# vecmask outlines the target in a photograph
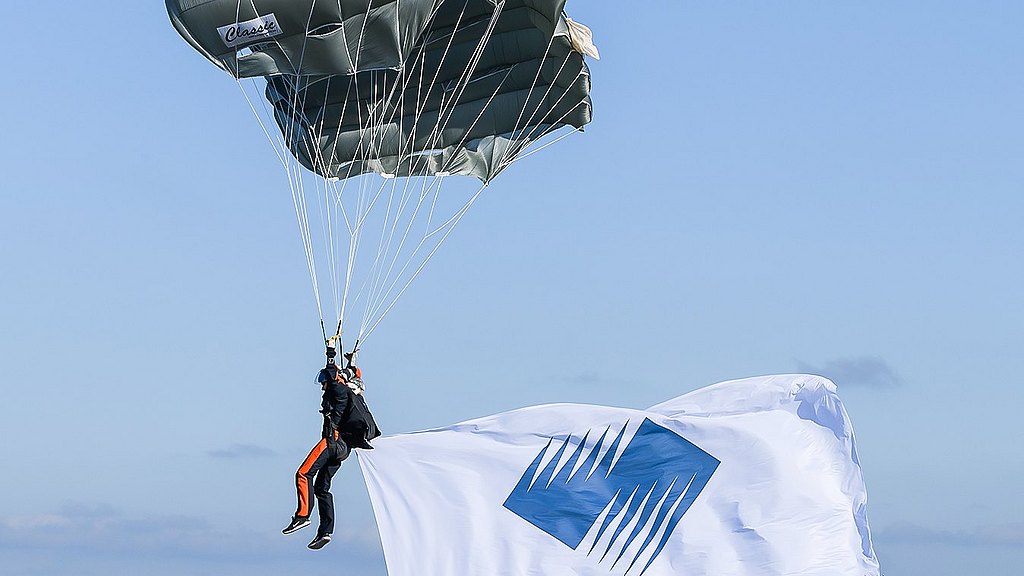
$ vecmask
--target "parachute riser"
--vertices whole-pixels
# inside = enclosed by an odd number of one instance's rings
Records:
[[[327,358],[327,365],[334,365],[337,354],[338,347],[343,347],[341,324],[339,323],[335,336],[327,337],[325,327],[321,319],[321,325],[324,336],[325,350],[325,354]],[[355,364],[355,358],[359,350],[360,339],[357,339],[351,352],[342,354],[348,361],[348,365],[351,366]]]

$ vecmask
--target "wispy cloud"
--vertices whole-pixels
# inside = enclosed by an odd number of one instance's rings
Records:
[[[270,457],[277,454],[268,448],[256,445],[248,444],[234,444],[226,448],[207,451],[207,454],[212,457],[226,459],[249,459]]]
[[[182,548],[190,548],[199,543],[210,540],[212,530],[208,523],[199,518],[183,516],[164,516],[130,517],[109,506],[88,506],[75,504],[63,507],[59,511],[27,516],[9,516],[0,518],[0,545],[19,545],[45,548],[49,546],[60,547],[92,548],[97,550],[116,551],[121,550],[154,551],[154,545],[168,552]]]
[[[179,576],[183,574],[217,574],[221,576],[276,576],[292,572],[314,572],[330,565],[334,571],[365,576],[386,576],[381,549],[372,521],[355,522],[342,516],[332,544],[324,551],[310,552],[305,545],[313,535],[312,528],[299,535],[283,536],[275,519],[272,525],[224,528],[215,526],[202,517],[166,515],[131,515],[111,507],[77,505],[26,516],[0,516],[0,572],[6,576],[36,576],[40,574],[66,574],[70,565],[74,573],[83,576],[114,574],[144,574],[148,576]]]
[[[888,389],[900,386],[904,383],[893,368],[883,359],[877,356],[857,356],[826,361],[822,364],[818,365],[797,361],[799,371],[825,376],[840,386],[859,387],[878,389]]]
[[[299,547],[294,539],[283,538],[276,530],[262,532],[253,530],[227,531],[214,527],[204,518],[179,515],[154,515],[132,516],[110,506],[89,506],[77,504],[64,507],[57,511],[27,516],[0,516],[0,549],[54,551],[74,550],[109,556],[138,555],[166,558],[220,560],[243,558],[247,561],[263,559],[274,560],[293,556]],[[352,526],[340,524],[334,534],[339,546],[347,547],[364,556],[376,556],[381,548],[373,526]]]
[[[892,525],[876,534],[876,540],[894,543],[915,544],[935,544],[957,546],[1002,546],[1018,548],[1024,547],[1024,523],[1018,523],[982,526],[969,530],[942,530],[925,527],[908,522],[900,522]]]

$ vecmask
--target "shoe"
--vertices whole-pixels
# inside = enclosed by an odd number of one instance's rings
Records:
[[[328,544],[331,540],[331,534],[325,534],[323,535],[319,535],[312,541],[308,544],[308,548],[314,550],[318,550],[322,548]]]
[[[291,522],[286,528],[282,530],[282,534],[290,534],[310,525],[311,522],[308,516],[304,517],[297,516],[293,516]]]

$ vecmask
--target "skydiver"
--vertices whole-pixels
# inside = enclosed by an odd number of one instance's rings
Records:
[[[283,534],[291,534],[311,524],[310,514],[314,506],[311,497],[311,486],[319,506],[319,526],[316,537],[308,544],[309,549],[318,550],[330,542],[335,523],[333,500],[330,489],[332,479],[350,453],[351,448],[373,448],[367,441],[379,434],[374,423],[372,433],[354,432],[349,422],[360,418],[352,413],[361,407],[368,413],[361,395],[363,390],[361,371],[354,363],[355,351],[344,354],[347,364],[346,368],[339,368],[335,363],[336,350],[332,347],[327,347],[327,365],[318,372],[316,380],[322,387],[323,393],[320,411],[323,415],[322,438],[314,447],[298,469],[295,476],[298,500],[297,510],[287,527],[282,530]]]

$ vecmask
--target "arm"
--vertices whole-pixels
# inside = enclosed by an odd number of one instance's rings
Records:
[[[331,430],[338,430],[347,408],[349,401],[346,388],[344,384],[337,382],[332,382],[327,387],[324,394],[324,437],[331,437]]]

